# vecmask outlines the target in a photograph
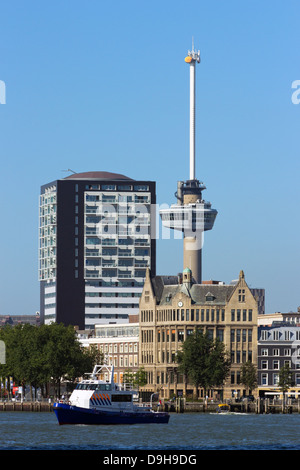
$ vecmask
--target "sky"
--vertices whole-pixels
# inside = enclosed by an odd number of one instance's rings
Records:
[[[231,282],[243,270],[249,287],[265,288],[267,313],[296,311],[300,303],[299,211],[300,189],[299,181],[300,105],[292,99],[294,82],[300,79],[300,0],[232,0],[150,1],[54,0],[50,1],[12,0],[1,4],[0,49],[0,140],[1,175],[0,314],[34,314],[39,308],[38,255],[38,204],[41,185],[68,176],[70,172],[109,171],[123,174],[134,179],[156,181],[157,206],[175,203],[176,181],[189,179],[189,68],[184,59],[194,40],[195,48],[200,50],[201,62],[196,68],[196,177],[207,186],[203,196],[219,212],[213,229],[205,233],[202,264],[203,278]],[[175,238],[173,232],[168,236],[157,233],[157,274],[176,274],[182,270],[183,256],[182,240]]]

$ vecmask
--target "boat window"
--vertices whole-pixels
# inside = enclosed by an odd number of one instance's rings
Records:
[[[85,384],[81,383],[76,386],[76,390],[96,390],[107,391],[111,390],[111,384]]]
[[[76,389],[83,390],[87,390],[88,388],[88,384],[83,384],[81,383],[77,385]]]
[[[114,393],[111,397],[111,401],[114,402],[131,402],[131,399],[132,395],[130,394],[118,394],[114,395]]]
[[[111,390],[111,384],[98,384],[96,390],[107,391]]]

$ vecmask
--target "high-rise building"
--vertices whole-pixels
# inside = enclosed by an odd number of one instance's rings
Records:
[[[143,286],[147,267],[155,274],[155,253],[156,249],[155,230],[155,217],[152,213],[156,203],[155,182],[147,181],[137,181],[119,174],[98,171],[94,172],[77,173],[41,186],[40,199],[39,250],[40,309],[42,323],[55,322],[74,325],[81,329],[94,329],[94,324],[128,322],[132,314],[132,321],[136,320],[139,310],[139,299]]]

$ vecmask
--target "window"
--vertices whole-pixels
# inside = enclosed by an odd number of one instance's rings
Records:
[[[178,340],[179,342],[183,342],[184,340],[184,331],[182,330],[178,330]]]
[[[130,394],[120,394],[116,395],[112,394],[111,399],[112,402],[131,402],[131,399],[132,395]]]
[[[238,299],[239,297],[239,302],[244,302],[245,300],[245,289],[239,289],[239,294]]]
[[[264,373],[261,375],[261,379],[262,385],[268,385],[268,374]]]
[[[261,363],[261,368],[264,369],[268,369],[268,361],[266,360],[262,360]]]
[[[280,374],[277,373],[273,374],[273,385],[276,386],[278,385],[279,381],[279,375]]]
[[[274,330],[273,333],[273,339],[274,341],[278,341],[280,338],[280,334],[279,330]]]
[[[224,340],[224,330],[219,328],[217,328],[216,332],[216,336],[218,340],[219,339],[222,343]]]
[[[264,340],[268,340],[268,337],[269,335],[267,330],[262,330],[261,333],[261,340],[266,341]]]
[[[235,341],[235,330],[233,329],[231,329],[231,342],[234,343]]]
[[[287,330],[285,330],[284,333],[284,337],[285,341],[290,341],[292,336],[292,335],[291,331]]]

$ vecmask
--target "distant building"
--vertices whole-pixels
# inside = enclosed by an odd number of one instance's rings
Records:
[[[155,272],[155,253],[156,249],[155,230],[155,217],[150,210],[156,205],[155,182],[147,181],[137,181],[119,174],[103,172],[86,172],[72,175],[60,180],[56,180],[41,187],[40,204],[39,251],[40,309],[42,323],[57,322],[76,326],[81,330],[94,328],[96,324],[128,322],[131,315],[138,316],[140,299],[147,267]]]
[[[8,324],[9,325],[14,326],[20,324],[30,324],[35,326],[39,326],[40,324],[40,316],[41,315],[38,314],[34,315],[0,315],[0,327]]]
[[[236,398],[247,393],[240,381],[240,372],[243,362],[250,361],[256,365],[257,361],[257,319],[259,307],[258,298],[263,297],[258,295],[254,296],[246,283],[243,271],[241,271],[238,282],[228,286],[223,283],[197,284],[193,282],[191,270],[187,269],[183,273],[183,278],[176,276],[155,276],[151,278],[148,271],[140,303],[140,348],[139,365],[144,367],[147,373],[148,381],[145,391],[159,392],[162,397],[169,397],[175,395],[191,396],[195,391],[193,386],[185,382],[183,375],[178,372],[176,361],[176,354],[184,340],[197,328],[207,333],[213,338],[218,338],[224,342],[226,350],[230,352],[232,365],[230,375],[223,388],[208,391],[210,398],[217,397],[221,399]],[[203,398],[203,389],[200,393]]]
[[[286,313],[276,312],[275,313],[259,315],[258,318],[258,325],[261,326],[272,326],[273,322],[282,321],[289,322],[293,322],[298,325],[300,325],[300,308],[299,306],[296,312],[289,311],[291,312]]]

